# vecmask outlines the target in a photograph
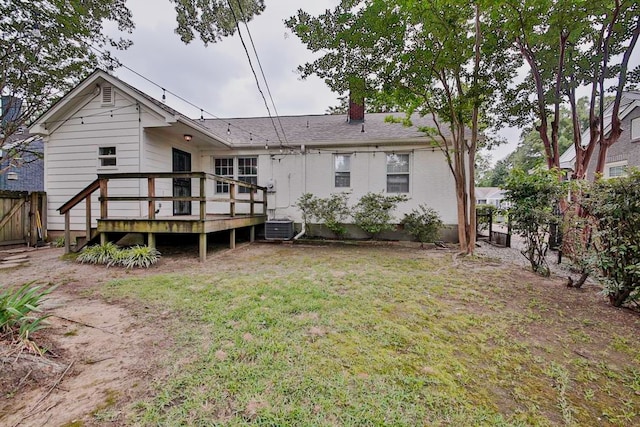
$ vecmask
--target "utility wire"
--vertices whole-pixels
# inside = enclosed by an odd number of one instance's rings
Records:
[[[254,67],[246,44],[243,37],[240,29],[239,22],[231,4],[230,0],[226,0],[229,7],[237,28],[239,36],[247,57],[251,69],[253,74],[260,94],[263,100],[274,129],[281,146],[283,143],[274,120],[271,113],[268,103],[260,85],[260,83]]]
[[[243,9],[240,0],[236,0],[239,7],[240,12],[243,18],[245,18],[244,23],[251,45],[262,76],[264,82],[270,99],[284,139],[286,143],[288,143],[284,128],[281,121],[274,101],[271,93],[269,85],[267,80],[256,49]]]
[[[261,139],[268,144],[270,142],[269,138],[263,136],[252,131],[247,130],[239,126],[232,123],[227,119],[222,118],[202,108],[172,91],[166,89],[162,86],[118,60],[117,60],[121,67],[126,69],[149,83],[180,100],[192,107],[196,108],[202,112],[200,113],[205,113],[215,119],[225,122],[228,126],[239,130],[247,134],[250,139],[257,138]],[[89,48],[104,56],[107,53],[89,44]],[[210,130],[212,130],[205,126],[204,127]]]

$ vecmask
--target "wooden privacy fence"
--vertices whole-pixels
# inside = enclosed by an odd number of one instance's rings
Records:
[[[0,191],[0,246],[5,245],[26,244],[34,247],[38,242],[46,240],[46,193],[42,192],[34,192],[30,193],[24,192],[4,191]]]

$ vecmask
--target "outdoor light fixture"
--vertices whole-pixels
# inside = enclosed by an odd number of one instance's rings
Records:
[[[189,134],[184,134],[183,137],[186,142],[190,142],[192,140],[193,136]]]

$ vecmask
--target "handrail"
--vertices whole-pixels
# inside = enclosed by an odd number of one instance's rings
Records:
[[[100,179],[96,179],[59,208],[58,207],[59,214],[64,214],[81,202],[90,195],[94,192],[100,188]]]
[[[204,172],[151,172],[147,173],[143,172],[135,173],[110,173],[98,174],[98,180],[103,179],[143,179],[154,178],[159,179],[182,178],[205,178],[216,181],[232,184],[237,184],[240,186],[266,191],[266,187],[259,186],[255,184],[246,183],[246,182]]]

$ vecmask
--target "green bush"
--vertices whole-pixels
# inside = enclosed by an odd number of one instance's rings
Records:
[[[301,212],[302,216],[302,220],[305,225],[305,227],[309,228],[310,223],[317,219],[318,211],[318,207],[319,199],[310,193],[304,193],[298,200],[295,205]]]
[[[103,245],[96,245],[85,248],[77,258],[77,261],[82,263],[103,264],[110,266],[121,266],[127,268],[131,268],[138,267],[147,268],[155,264],[159,261],[161,254],[154,248],[139,245],[128,248],[121,249],[111,241]]]
[[[35,316],[31,313],[41,313],[40,305],[44,301],[45,297],[53,291],[55,287],[44,289],[40,286],[32,286],[31,282],[15,290],[6,290],[0,293],[0,333],[13,338],[16,334],[21,341],[28,341],[33,333],[45,327],[44,321],[49,315]]]
[[[594,226],[591,255],[590,259],[593,267],[601,273],[605,287],[604,291],[613,306],[617,307],[632,302],[637,304],[640,299],[640,170],[631,170],[627,176],[613,179],[600,179],[595,183],[582,199],[582,205],[591,219]]]
[[[383,231],[393,229],[391,212],[396,209],[397,205],[408,200],[407,196],[403,195],[386,196],[380,193],[375,193],[369,192],[362,197],[354,207],[353,212],[353,218],[358,226],[373,237]]]
[[[303,221],[308,230],[310,223],[314,220],[324,224],[330,230],[340,237],[346,233],[345,223],[350,215],[350,211],[347,205],[347,200],[349,196],[347,193],[336,193],[332,194],[327,198],[322,198],[316,197],[309,193],[305,193],[297,201],[296,206],[301,210]]]
[[[419,205],[418,209],[414,209],[410,213],[405,215],[401,223],[404,225],[406,231],[410,233],[413,237],[422,243],[431,242],[435,241],[438,237],[439,231],[443,226],[443,223],[437,211],[434,210],[423,205]]]
[[[519,170],[513,170],[509,176],[505,185],[506,195],[505,199],[510,203],[509,214],[512,230],[525,239],[525,249],[521,252],[530,263],[533,271],[544,276],[549,276],[550,272],[546,259],[551,225],[559,222],[553,211],[555,205],[563,194],[563,186],[559,181],[557,171],[539,170],[529,173]]]

